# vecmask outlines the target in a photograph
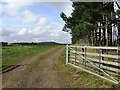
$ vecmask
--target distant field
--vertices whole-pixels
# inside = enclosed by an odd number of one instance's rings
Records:
[[[11,65],[16,64],[20,62],[24,59],[35,55],[38,53],[41,53],[52,48],[57,47],[54,45],[22,45],[20,46],[17,45],[13,46],[3,46],[2,49],[2,66],[1,65],[0,68],[2,67],[3,68],[8,66]]]

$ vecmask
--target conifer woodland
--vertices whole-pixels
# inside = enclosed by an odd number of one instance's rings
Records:
[[[60,15],[63,20],[64,20],[65,24],[62,31],[71,32],[72,36],[72,43],[74,44],[81,39],[92,45],[101,46],[119,46],[120,44],[120,2],[116,1],[112,1],[114,2],[72,2],[73,12],[72,11],[71,16],[67,17],[63,11]]]

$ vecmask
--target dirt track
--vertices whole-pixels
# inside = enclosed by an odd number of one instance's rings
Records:
[[[3,74],[3,87],[6,88],[4,87],[13,88],[52,88],[67,87],[66,83],[64,82],[64,78],[62,78],[62,73],[58,72],[60,71],[54,68],[54,66],[58,64],[60,62],[59,59],[61,55],[64,50],[64,47],[58,48],[51,49],[51,50],[37,55],[31,58],[27,59],[20,63],[23,65],[7,73]],[[32,64],[33,66],[35,62],[35,66],[33,68]],[[46,56],[44,59],[43,56]],[[32,68],[32,69],[30,68],[31,66]]]

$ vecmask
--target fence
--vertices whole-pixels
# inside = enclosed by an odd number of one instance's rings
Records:
[[[104,47],[88,46],[73,46],[69,45],[71,46],[66,45],[66,64],[68,64],[80,69],[86,72],[90,73],[107,80],[116,84],[119,84],[120,82],[120,55],[118,55],[118,53],[120,50],[120,48],[116,47]]]

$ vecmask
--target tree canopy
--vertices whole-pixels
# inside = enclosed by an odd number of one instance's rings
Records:
[[[63,11],[60,15],[61,17],[65,22],[65,25],[63,30],[66,31],[67,29],[65,28],[70,28],[72,31],[72,40],[73,44],[77,42],[80,39],[86,39],[91,43],[93,42],[94,45],[112,45],[112,27],[113,24],[118,26],[119,28],[118,21],[119,19],[118,20],[116,17],[117,14],[119,18],[120,17],[120,13],[119,9],[116,13],[114,10],[114,2],[83,2],[71,2],[73,3],[72,6],[74,9],[70,17],[67,18]]]

